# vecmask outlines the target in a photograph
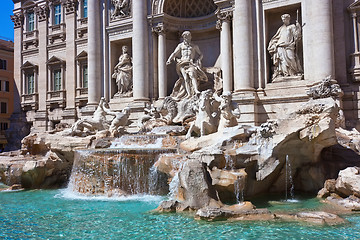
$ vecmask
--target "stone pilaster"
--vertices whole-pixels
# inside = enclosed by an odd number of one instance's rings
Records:
[[[75,62],[76,54],[76,47],[75,43],[76,35],[76,8],[77,0],[68,0],[65,2],[66,18],[66,57],[67,55],[66,64],[66,75],[65,79],[66,93],[66,109],[63,115],[63,119],[67,119],[68,123],[74,122],[76,118],[76,114],[65,114],[68,113],[76,113],[75,108],[76,83],[76,60]]]
[[[253,64],[254,58],[253,47],[252,18],[253,18],[251,9],[252,1],[246,0],[236,0],[234,5],[233,22],[233,41],[234,75],[234,91],[253,91]]]
[[[158,87],[159,99],[164,99],[167,95],[167,78],[166,57],[166,30],[164,24],[160,23],[154,29],[154,30],[158,35],[158,83]]]
[[[304,67],[305,79],[315,80],[316,81],[321,80],[330,75],[334,76],[334,42],[333,29],[332,0],[319,0],[315,1],[311,0],[306,0],[305,9],[305,14],[307,22],[305,27],[303,28],[304,34],[304,49],[305,65]]]
[[[96,106],[100,100],[101,94],[101,82],[102,77],[101,72],[101,63],[102,59],[101,54],[101,40],[100,17],[100,1],[96,0],[88,0],[88,105],[92,106]]]
[[[147,1],[141,1],[137,0],[132,2],[133,11],[133,34],[132,38],[133,60],[133,96],[135,100],[148,100],[149,94],[149,86],[148,65],[149,61],[148,50],[148,35],[147,12]]]
[[[21,75],[22,75],[21,69],[22,63],[22,39],[23,34],[22,30],[23,14],[21,13],[15,13],[11,18],[11,19],[14,23],[14,78],[15,82],[14,99],[14,113],[20,113],[21,111],[21,104],[22,84],[21,79],[22,79]]]
[[[226,10],[224,11],[220,11],[217,15],[218,19],[217,23],[217,27],[220,31],[220,48],[221,60],[221,64],[223,83],[223,91],[232,91],[232,73],[233,69],[232,64],[232,56],[231,27],[231,22],[233,15],[231,10]]]
[[[47,4],[43,4],[45,5],[38,6],[35,11],[38,17],[38,23],[39,45],[39,69],[37,81],[38,86],[39,106],[39,111],[46,111],[47,90],[50,90],[50,86],[48,83],[48,69],[46,63],[48,59],[47,47],[48,19],[49,9]],[[50,79],[51,75],[49,78]]]

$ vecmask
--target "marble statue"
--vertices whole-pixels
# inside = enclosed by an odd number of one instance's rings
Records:
[[[119,61],[114,68],[114,72],[112,76],[115,80],[118,88],[118,93],[117,91],[116,96],[131,96],[132,94],[133,81],[132,78],[132,59],[130,55],[128,53],[128,47],[126,46],[122,46],[122,53],[119,58]]]
[[[331,75],[324,79],[318,84],[310,88],[307,92],[307,94],[310,98],[315,99],[331,97],[338,99],[342,97],[344,93],[335,79],[334,78],[333,80]]]
[[[224,92],[220,97],[216,94],[214,94],[214,97],[216,101],[220,102],[219,108],[220,114],[220,119],[217,132],[222,132],[225,128],[229,127],[233,127],[238,125],[237,119],[240,118],[240,109],[237,103],[233,101],[232,100],[232,96],[231,92],[227,91],[228,92]]]
[[[201,92],[199,101],[198,106],[198,112],[197,112],[195,121],[193,121],[186,135],[186,139],[190,138],[192,133],[193,131],[201,136],[202,136],[210,134],[216,132],[217,128],[217,125],[215,117],[213,115],[213,110],[212,101],[213,103],[212,94],[212,90],[206,90],[202,92]]]
[[[120,128],[126,126],[130,113],[130,108],[124,108],[122,112],[117,112],[111,111],[105,98],[101,98],[97,108],[91,118],[80,119],[71,127],[70,132],[70,136],[80,136],[82,137],[95,134],[99,131],[105,130],[109,130],[112,135],[115,136],[120,132]],[[107,116],[113,116],[113,119],[110,121],[107,120]]]
[[[272,80],[283,77],[299,76],[301,78],[303,72],[297,52],[299,43],[301,39],[301,26],[297,19],[295,24],[290,24],[290,14],[285,14],[281,16],[281,18],[284,24],[278,29],[276,33],[271,39],[269,43],[268,50],[271,56],[274,67],[274,71],[272,76]]]
[[[195,95],[200,93],[199,88],[199,82],[207,82],[208,79],[205,73],[202,69],[202,62],[203,55],[197,45],[191,42],[191,33],[188,31],[184,31],[182,34],[183,40],[175,49],[173,53],[169,57],[166,63],[168,66],[172,61],[176,61],[176,70],[179,76],[179,80],[175,84],[172,95],[171,96],[177,99],[190,98]]]
[[[111,134],[113,137],[117,137],[119,133],[121,133],[123,129],[124,126],[126,126],[130,115],[130,110],[132,110],[128,107],[126,107],[121,111],[123,112],[114,112],[107,108],[105,110],[107,114],[107,115],[114,116],[113,120],[111,122],[109,130]]]
[[[106,106],[106,102],[104,98],[101,98],[97,108],[94,113],[92,117],[88,119],[80,119],[76,122],[74,124],[71,128],[71,135],[74,136],[81,136],[95,134],[96,130],[97,131],[105,130],[108,126],[107,122],[106,117],[107,114],[105,110]]]
[[[130,0],[113,0],[111,1],[114,6],[114,10],[112,11],[111,18],[114,19],[118,17],[125,17],[130,15],[131,7]]]

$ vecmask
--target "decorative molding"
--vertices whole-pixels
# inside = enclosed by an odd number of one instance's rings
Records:
[[[123,18],[131,16],[131,12],[132,4],[131,0],[111,0],[112,6],[113,4],[113,9],[111,13],[111,20],[115,20],[119,18]]]
[[[35,12],[38,16],[38,20],[39,22],[47,20],[49,12],[49,8],[47,4],[44,5],[40,6],[39,6],[35,8]]]
[[[221,30],[222,26],[222,24],[224,21],[228,22],[232,21],[233,15],[233,11],[229,9],[224,9],[226,10],[218,10],[216,13],[218,19],[216,23],[216,28],[220,30]]]
[[[78,1],[76,0],[66,0],[64,3],[65,10],[66,14],[71,14],[76,12],[76,9]]]
[[[152,28],[152,32],[156,33],[160,35],[161,34],[165,34],[167,32],[166,25],[163,23],[158,23],[157,25]]]
[[[14,28],[18,28],[22,26],[23,22],[24,16],[22,12],[18,12],[11,16],[10,17],[14,24]]]

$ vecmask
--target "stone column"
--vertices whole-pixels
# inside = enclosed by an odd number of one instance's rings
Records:
[[[253,47],[252,24],[252,14],[251,7],[252,1],[246,0],[235,0],[235,6],[233,16],[233,37],[234,73],[234,91],[253,91]]]
[[[352,13],[353,28],[354,38],[354,52],[357,53],[359,52],[359,48],[358,35],[359,35],[358,32],[357,14],[358,13]]]
[[[304,67],[305,79],[318,80],[324,79],[326,76],[330,75],[334,76],[334,47],[333,38],[332,5],[332,0],[319,0],[315,1],[311,0],[306,0],[305,9],[305,14],[307,22],[305,27],[303,28],[304,34],[304,42],[306,35],[307,41],[304,47],[305,65]]]
[[[217,27],[220,31],[220,48],[221,60],[221,64],[223,83],[223,91],[232,91],[232,70],[233,72],[232,63],[232,56],[231,29],[230,31],[231,26],[232,12],[230,11],[225,11],[227,12],[222,12],[218,13],[218,17],[219,19],[217,23]]]
[[[148,65],[149,61],[148,52],[148,35],[147,12],[147,1],[141,0],[132,1],[133,32],[132,40],[133,60],[133,96],[135,100],[148,100],[149,92],[149,86]]]
[[[164,99],[167,95],[167,77],[166,56],[166,35],[164,25],[160,23],[155,28],[155,30],[158,35],[158,89],[159,99]]]
[[[97,105],[100,99],[101,95],[101,77],[102,79],[101,70],[101,63],[102,59],[101,54],[101,40],[100,17],[100,1],[96,0],[88,0],[88,105]]]

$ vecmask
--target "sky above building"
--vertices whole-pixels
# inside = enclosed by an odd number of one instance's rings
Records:
[[[10,18],[10,14],[11,16],[13,14],[12,10],[13,10],[14,5],[12,0],[0,0],[1,1],[0,8],[0,38],[3,39],[8,40],[12,40],[12,42],[14,38],[13,23]]]

